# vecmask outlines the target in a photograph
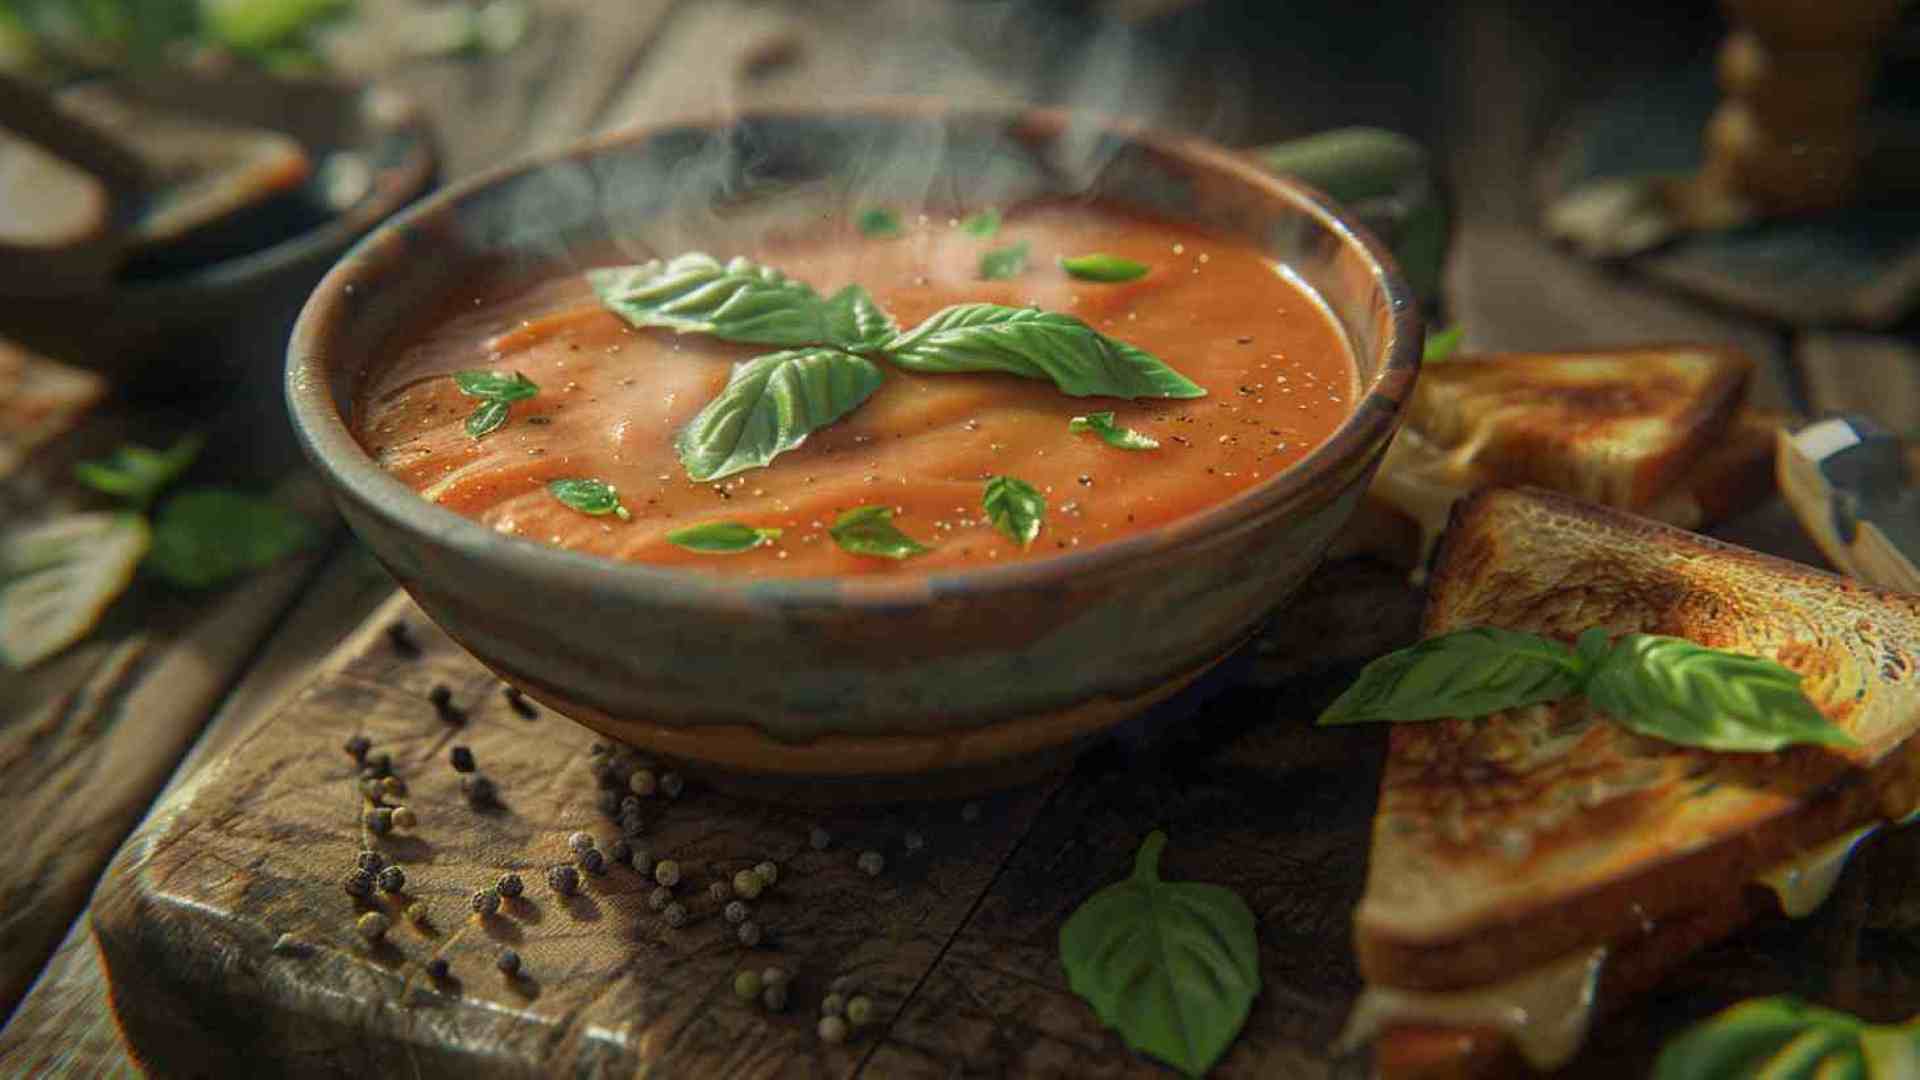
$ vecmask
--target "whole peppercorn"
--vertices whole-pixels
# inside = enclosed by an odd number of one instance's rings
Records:
[[[428,977],[436,981],[444,981],[449,973],[449,964],[445,958],[437,956],[430,959],[425,966]]]
[[[411,636],[407,625],[403,622],[394,622],[387,626],[385,633],[394,652],[405,659],[412,659],[420,656],[420,649]]]
[[[538,714],[537,708],[525,698],[524,694],[517,687],[510,685],[502,685],[502,691],[503,695],[511,708],[519,715],[526,719],[535,719]]]
[[[390,865],[379,872],[377,882],[381,891],[391,894],[397,894],[404,890],[406,883],[406,876],[404,871],[399,865]]]
[[[363,762],[371,748],[371,740],[363,734],[357,734],[348,738],[343,745],[345,752],[357,762]]]
[[[762,970],[761,975],[763,983],[767,985],[784,984],[788,981],[788,976],[784,969],[776,966],[770,966]]]
[[[631,812],[623,811],[619,819],[618,824],[622,834],[628,837],[636,837],[646,834],[646,824],[644,816],[636,810]]]
[[[848,1034],[848,1026],[845,1020],[838,1016],[825,1016],[820,1019],[817,1025],[817,1034],[822,1041],[831,1044],[839,1044],[844,1042]]]
[[[410,807],[404,806],[393,807],[392,822],[393,826],[400,829],[411,829],[418,825],[418,819],[416,814]]]
[[[363,796],[377,804],[383,799],[383,792],[380,779],[375,778],[363,778],[357,781],[358,788]]]
[[[593,849],[596,844],[595,838],[589,833],[582,831],[575,831],[568,838],[569,847],[577,855],[584,854],[585,851]]]
[[[449,760],[452,768],[456,771],[462,773],[470,773],[475,771],[476,765],[475,759],[471,749],[464,745],[454,745],[449,752]]]
[[[858,856],[857,865],[860,870],[870,876],[877,876],[885,869],[885,858],[879,851],[869,850],[863,852]]]
[[[374,942],[382,939],[391,926],[389,917],[380,912],[366,912],[356,920],[355,929],[367,942]]]
[[[619,813],[619,792],[609,789],[602,789],[597,796],[597,807],[604,816],[611,818],[617,817]]]
[[[392,774],[392,754],[385,752],[367,757],[366,763],[369,768],[374,769],[374,778],[383,778]]]
[[[589,873],[596,875],[600,875],[605,873],[607,866],[605,855],[596,848],[589,848],[580,854],[578,860],[580,866]]]
[[[628,787],[635,796],[651,796],[655,794],[658,785],[656,775],[652,770],[642,768],[634,771],[628,778]]]
[[[362,850],[356,857],[356,866],[371,873],[376,873],[387,865],[387,859],[381,852],[373,850]]]
[[[684,779],[677,773],[669,772],[660,776],[658,783],[659,791],[669,799],[678,799],[684,790]]]
[[[645,875],[651,875],[655,868],[655,860],[651,849],[644,845],[634,845],[630,859],[630,864],[635,872]]]
[[[654,868],[654,877],[659,884],[670,888],[678,883],[681,878],[681,871],[678,862],[674,860],[668,859],[657,862]]]
[[[972,823],[977,822],[981,816],[981,806],[976,802],[967,802],[961,809],[960,815],[963,822]]]
[[[389,775],[381,779],[381,791],[383,796],[390,798],[397,798],[403,796],[406,792],[406,787],[403,781],[395,776]]]
[[[357,867],[346,875],[343,881],[343,889],[351,896],[364,899],[372,894],[375,883],[375,875],[362,867]]]
[[[871,999],[864,995],[857,995],[846,1001],[845,1015],[849,1025],[856,1027],[863,1026],[871,1020],[873,1008]]]
[[[787,1005],[788,993],[787,985],[783,982],[766,985],[762,991],[762,1002],[768,1010],[776,1012],[783,1011]]]
[[[657,886],[649,895],[649,906],[655,911],[664,911],[667,906],[673,902],[673,892],[665,886]]]
[[[376,836],[385,835],[392,829],[392,809],[385,807],[375,807],[367,810],[363,816],[363,821],[366,827]]]
[[[524,891],[524,884],[520,876],[516,873],[507,873],[500,876],[494,887],[496,892],[503,898],[512,899],[520,898]]]
[[[607,860],[610,864],[625,865],[629,864],[632,853],[631,842],[623,837],[613,842],[606,851]]]
[[[820,1005],[820,1011],[823,1016],[842,1016],[845,1011],[845,998],[839,993],[829,993],[822,998]]]
[[[905,834],[903,842],[905,849],[909,852],[917,852],[925,847],[925,838],[918,832],[910,831]]]
[[[575,894],[579,887],[579,874],[570,864],[551,867],[547,873],[548,886],[560,896],[570,896]]]
[[[437,709],[442,709],[451,704],[451,690],[445,683],[437,684],[431,688],[428,699]]]
[[[460,786],[471,807],[475,809],[484,809],[494,805],[496,796],[495,786],[488,777],[477,773],[462,777]]]
[[[483,916],[489,916],[494,914],[499,910],[501,903],[501,897],[496,889],[490,887],[480,889],[473,893],[470,902],[473,911]]]
[[[425,926],[429,921],[429,912],[424,902],[416,901],[406,906],[405,915],[409,921],[418,926]]]
[[[620,796],[618,806],[620,814],[640,814],[643,810],[643,805],[641,799],[634,795]]]
[[[728,923],[736,925],[742,924],[749,918],[750,910],[747,904],[739,900],[735,900],[728,903],[723,910],[724,917]]]
[[[736,935],[741,945],[750,948],[758,946],[762,939],[762,932],[760,926],[752,920],[740,922],[737,928]]]
[[[756,899],[765,888],[765,881],[756,872],[749,870],[742,870],[733,875],[732,886],[734,893],[743,899],[749,900]]]
[[[730,898],[731,892],[727,884],[720,881],[715,881],[710,883],[708,890],[710,898],[717,902],[724,903]]]
[[[512,949],[504,949],[496,959],[496,968],[509,978],[516,976],[521,968],[521,959],[518,953]]]
[[[809,838],[810,846],[817,851],[825,850],[831,843],[831,834],[824,828],[816,825],[810,829]]]
[[[777,865],[770,861],[762,861],[753,868],[753,872],[761,879],[766,886],[771,887],[777,883],[779,873]]]
[[[744,1001],[751,1001],[759,997],[763,988],[762,980],[759,974],[750,970],[744,970],[736,973],[733,983],[733,987],[736,997]]]
[[[668,905],[663,912],[664,919],[668,926],[675,928],[683,926],[688,918],[688,911],[682,904],[675,902]]]
[[[844,975],[834,978],[829,985],[830,992],[837,993],[844,996],[852,993],[857,987],[857,981],[853,975]]]

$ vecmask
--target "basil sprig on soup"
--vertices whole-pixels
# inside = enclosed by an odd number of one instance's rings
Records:
[[[1035,203],[804,223],[749,248],[676,251],[639,263],[581,256],[595,270],[485,276],[460,286],[396,337],[355,401],[355,431],[384,467],[426,497],[511,535],[605,556],[751,578],[937,572],[986,567],[1085,549],[1201,511],[1292,465],[1328,436],[1351,409],[1356,377],[1347,346],[1319,301],[1246,241],[1094,204]],[[1007,249],[1024,253],[1006,277],[982,277],[982,258]]]

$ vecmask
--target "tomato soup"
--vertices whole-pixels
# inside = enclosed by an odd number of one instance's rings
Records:
[[[907,330],[947,305],[981,302],[1070,314],[1100,333],[1150,352],[1207,391],[1203,398],[1137,399],[1068,396],[1050,382],[997,373],[915,374],[872,354],[885,379],[864,403],[765,466],[704,483],[689,480],[674,438],[726,384],[734,364],[778,349],[630,325],[601,305],[578,269],[536,280],[475,279],[394,341],[360,390],[352,418],[358,437],[384,468],[427,498],[505,533],[606,557],[751,577],[794,577],[965,570],[1045,557],[1118,539],[1218,504],[1301,460],[1349,415],[1357,393],[1355,366],[1343,336],[1317,299],[1248,241],[1094,205],[1042,203],[1013,208],[989,239],[944,218],[905,218],[897,235],[868,236],[849,226],[769,238],[755,250],[711,252],[722,260],[741,254],[828,294],[857,282]],[[893,526],[929,550],[901,561],[844,551],[829,532],[839,514],[862,505],[890,508]],[[476,405],[451,376],[471,369],[523,375],[539,392],[511,405],[506,423],[477,439],[466,428]],[[994,476],[1015,476],[1045,496],[1040,533],[1026,546],[995,528],[982,506],[983,484]],[[694,524],[723,521],[782,531],[776,541],[733,555],[686,550],[667,537]],[[588,515],[554,498],[550,481],[589,477],[613,485],[628,516]],[[1107,284],[1074,278],[1056,260],[1096,252],[1138,261],[1149,271],[1135,280]],[[1152,450],[1125,450],[1069,426],[1071,419],[1102,411],[1160,445]],[[1010,278],[981,280],[981,255],[1024,244],[1027,260]]]

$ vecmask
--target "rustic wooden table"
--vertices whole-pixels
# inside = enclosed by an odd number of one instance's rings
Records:
[[[1525,5],[1407,5],[1392,34],[1356,30],[1331,2],[1257,16],[1230,4],[1203,5],[1136,28],[1105,31],[1070,64],[997,8],[932,0],[879,4],[549,0],[520,44],[501,57],[385,63],[381,77],[419,98],[436,117],[449,178],[621,122],[724,105],[850,93],[916,92],[1103,105],[1245,146],[1359,122],[1406,130],[1439,150],[1457,212],[1445,303],[1476,349],[1554,349],[1678,339],[1733,341],[1763,363],[1755,401],[1798,411],[1863,410],[1899,431],[1920,428],[1920,351],[1904,336],[1802,331],[1723,314],[1561,254],[1535,233],[1529,167],[1556,118],[1606,80],[1688,57],[1713,36],[1710,13],[1674,35],[1665,4],[1570,12]],[[1093,887],[1120,876],[1143,832],[1158,824],[1176,835],[1169,873],[1235,886],[1259,915],[1266,989],[1223,1072],[1235,1075],[1333,1075],[1323,1052],[1358,981],[1343,943],[1373,793],[1366,745],[1306,738],[1301,725],[1330,683],[1303,676],[1300,650],[1276,638],[1247,679],[1154,754],[1101,751],[1068,778],[989,801],[984,824],[966,829],[941,817],[957,807],[899,811],[868,831],[925,830],[930,846],[867,890],[824,857],[787,896],[785,957],[813,978],[851,964],[883,994],[887,1023],[844,1049],[823,1053],[799,1010],[781,1019],[728,1010],[708,992],[737,960],[706,937],[679,940],[648,928],[635,881],[596,892],[661,997],[600,997],[614,959],[561,945],[518,998],[468,976],[475,1008],[495,1009],[535,1034],[475,1036],[462,1012],[435,1012],[483,1062],[514,1073],[561,1049],[584,1068],[594,1039],[618,1044],[600,1064],[618,1070],[636,1054],[669,1073],[1116,1074],[1152,1072],[1066,992],[1051,947],[1061,917]],[[486,683],[469,661],[422,631],[427,667],[403,670],[354,628],[407,614],[382,572],[346,541],[325,558],[288,566],[172,623],[108,638],[71,662],[62,693],[0,718],[0,769],[15,805],[0,831],[14,854],[0,874],[0,997],[18,1004],[0,1038],[0,1071],[14,1076],[140,1074],[109,996],[92,924],[97,913],[128,971],[141,939],[123,890],[86,902],[116,846],[123,864],[151,874],[153,841],[218,810],[221,768],[262,768],[260,731],[312,711],[342,686],[445,677],[485,699]],[[1412,608],[1391,578],[1358,590],[1315,582],[1294,620],[1357,657],[1408,634]],[[710,796],[676,811],[668,837],[717,867],[749,846],[790,844],[792,823]],[[1870,870],[1783,950],[1837,965],[1842,989],[1892,885]],[[391,1015],[313,1009],[348,1026],[301,1044],[309,1072],[355,1072],[393,1064],[376,1046],[418,1047],[422,1030]],[[173,1047],[158,1073],[245,1072],[249,1017],[202,1016],[199,1056],[180,1037],[193,1026],[154,1021],[141,1045]],[[449,925],[459,925],[461,887],[498,858],[448,844],[424,859]],[[476,747],[532,769],[526,738],[489,713],[473,722]],[[1739,523],[1731,534],[1811,558],[1777,508]],[[280,1009],[295,1008],[248,959],[229,956],[215,973]],[[577,810],[563,792],[538,797],[528,819],[548,831],[566,829]],[[273,762],[335,766],[340,735],[322,725],[312,744]],[[586,737],[547,717],[539,750],[561,765]],[[134,979],[130,1012],[196,992]],[[409,722],[398,696],[365,699],[368,724]],[[288,888],[322,883],[341,901],[315,853],[287,874]],[[431,778],[444,740],[409,745],[407,762]],[[572,1007],[625,1009],[589,1039]],[[174,895],[239,910],[244,898],[181,887]],[[226,856],[263,841],[214,828]],[[324,847],[359,842],[330,824],[308,839]],[[527,930],[542,948],[566,912]],[[288,917],[280,926],[325,938],[326,928]],[[1744,968],[1715,985],[1765,985]],[[292,977],[307,992],[326,979]],[[499,942],[471,934],[469,950]]]

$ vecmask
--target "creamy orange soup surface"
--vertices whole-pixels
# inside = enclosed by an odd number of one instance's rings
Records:
[[[395,340],[361,385],[352,420],[360,441],[385,469],[431,500],[506,533],[612,558],[750,577],[801,577],[961,570],[1045,557],[1125,537],[1214,505],[1298,462],[1349,416],[1356,393],[1355,367],[1343,337],[1318,301],[1247,241],[1087,204],[1039,203],[1013,208],[990,240],[969,234],[945,217],[906,218],[900,236],[868,237],[848,226],[766,238],[755,250],[709,252],[722,260],[742,254],[828,294],[858,282],[906,329],[950,304],[982,302],[1070,313],[1105,334],[1149,351],[1207,390],[1207,397],[1179,400],[1067,396],[1049,382],[993,373],[915,374],[874,357],[886,380],[863,405],[765,466],[707,483],[688,480],[672,437],[726,385],[732,364],[777,349],[721,342],[704,335],[630,326],[599,304],[578,268],[530,280],[480,275]],[[827,531],[838,514],[863,504],[891,507],[896,527],[932,550],[901,561],[844,552]],[[540,387],[536,397],[515,403],[505,426],[477,440],[464,427],[477,402],[459,393],[451,374],[472,369],[521,373]],[[995,474],[1017,477],[1043,492],[1048,506],[1039,536],[1027,549],[993,528],[982,508],[983,483]],[[702,554],[669,543],[669,532],[709,520],[783,529],[778,541],[742,554]],[[632,519],[581,514],[549,494],[549,481],[583,476],[614,484]],[[1076,280],[1055,259],[1092,252],[1123,256],[1151,267],[1142,279],[1114,284]],[[1068,430],[1071,418],[1105,410],[1161,446],[1132,452]],[[981,254],[1024,241],[1030,248],[1028,268],[1011,280],[979,280]]]

